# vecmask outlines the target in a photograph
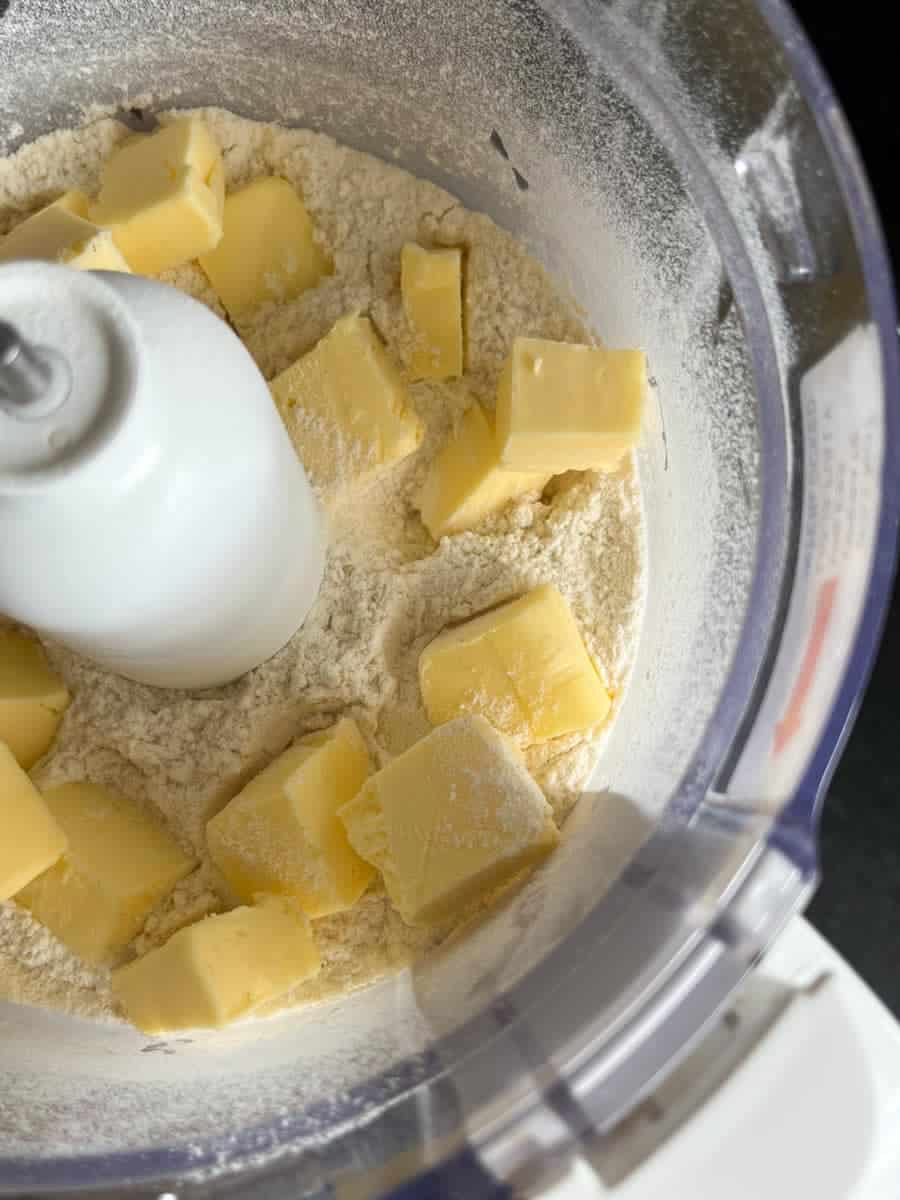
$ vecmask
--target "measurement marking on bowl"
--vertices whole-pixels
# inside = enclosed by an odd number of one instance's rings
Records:
[[[489,139],[491,146],[500,156],[504,161],[509,162],[515,183],[518,189],[523,192],[528,191],[530,186],[529,182],[525,175],[520,171],[511,163],[509,153],[501,136],[496,129],[492,129]]]
[[[173,1055],[177,1052],[166,1042],[162,1041],[160,1042],[150,1043],[140,1049],[142,1054],[160,1052],[165,1055]]]
[[[802,723],[804,705],[811,688],[833,610],[838,581],[837,577],[833,576],[824,581],[819,587],[813,624],[798,676],[783,718],[776,726],[773,748],[774,755],[779,755],[799,729]]]
[[[489,140],[494,149],[499,153],[504,160],[509,160],[509,155],[501,136],[496,129],[492,129]]]

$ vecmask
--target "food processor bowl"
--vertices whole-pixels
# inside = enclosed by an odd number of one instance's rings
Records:
[[[427,1170],[443,1171],[464,1196],[511,1177],[530,1186],[587,1138],[602,1158],[603,1140],[707,1029],[743,976],[816,883],[816,811],[870,668],[892,579],[898,509],[897,346],[889,269],[871,198],[841,112],[793,16],[778,0],[455,0],[196,0],[183,6],[163,0],[14,0],[0,5],[0,152],[110,110],[140,122],[143,111],[217,104],[249,117],[312,127],[435,181],[521,238],[582,307],[607,344],[644,347],[652,374],[646,431],[638,457],[647,520],[648,596],[635,669],[591,787],[566,825],[562,847],[510,902],[423,964],[339,1001],[214,1033],[162,1039],[33,1008],[0,1005],[0,1196],[72,1190],[155,1195],[376,1196]]]

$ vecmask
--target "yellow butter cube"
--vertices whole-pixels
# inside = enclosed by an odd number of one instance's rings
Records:
[[[47,207],[58,207],[84,219],[88,219],[89,211],[89,200],[86,194],[74,188],[64,193],[55,200]]]
[[[426,924],[452,916],[468,904],[546,856],[557,845],[559,835],[543,793],[526,770],[516,749],[480,716],[470,716],[442,725],[369,779],[357,797],[340,810],[351,844],[382,873],[391,900],[406,922]]]
[[[516,338],[499,384],[497,398],[497,436],[502,466],[516,471],[544,471],[554,474],[571,470],[613,470],[625,452],[638,444],[646,384],[646,367],[643,353],[636,350],[610,350],[530,338]]]
[[[42,648],[38,642],[12,630],[0,628],[0,741],[5,742],[21,766],[27,770],[48,750],[71,699],[64,682],[50,669]]]
[[[368,318],[354,315],[342,317],[314,348],[270,382],[270,388],[303,463],[317,485],[326,487],[347,478],[361,478],[412,453],[420,445],[424,430],[417,416],[409,409],[407,393],[400,374],[388,356]]]
[[[611,706],[610,698],[590,658],[566,600],[553,585],[542,585],[525,595],[444,632],[426,647],[419,659],[420,688],[429,718],[436,725],[465,713],[481,713],[497,727],[528,745],[566,734],[587,730],[605,720]]]
[[[54,818],[43,798],[6,745],[0,740],[0,901],[8,900],[58,860],[67,847],[66,836]]]
[[[312,220],[294,187],[283,178],[270,177],[257,180],[225,197],[222,239],[214,249],[200,256],[200,264],[231,318],[237,318],[267,301],[288,302],[318,284],[319,280],[333,270],[329,256],[315,241]]]
[[[355,796],[371,772],[369,755],[355,722],[344,718],[328,730],[308,736],[282,754],[207,824],[207,843],[211,857],[239,899],[249,903],[255,894],[264,892],[292,896],[310,917],[320,917],[351,907],[367,888],[375,872],[352,850],[336,809]]]
[[[98,231],[84,243],[72,248],[71,252],[63,256],[60,260],[65,265],[81,270],[110,271],[130,273],[131,268],[121,253],[109,231]]]
[[[410,374],[415,378],[440,380],[460,376],[463,371],[462,273],[462,251],[458,249],[427,250],[414,243],[406,243],[401,251],[401,292],[405,314],[415,336],[415,345],[409,361]]]
[[[108,962],[127,946],[140,930],[149,911],[195,865],[164,828],[129,799],[91,783],[70,783],[46,790],[44,800],[69,841],[65,856],[17,895],[16,900],[82,959],[93,964]]]
[[[501,469],[492,422],[477,401],[465,414],[435,458],[418,499],[418,507],[424,523],[434,538],[473,528],[487,516],[499,510],[512,500],[528,492],[542,490],[550,478],[547,474],[521,473]]]
[[[89,209],[92,222],[110,228],[117,246],[133,271],[152,275],[176,267],[211,250],[221,239],[224,196],[224,174],[219,148],[205,124],[195,117],[175,121],[152,134],[131,137],[114,151],[104,166],[100,193]]]
[[[129,266],[118,249],[111,234],[79,216],[70,208],[60,202],[55,202],[17,226],[4,238],[0,240],[0,262],[30,259],[37,259],[56,262],[83,270],[107,270],[129,272]]]
[[[319,972],[320,958],[306,918],[290,901],[275,897],[265,897],[257,904],[206,918],[175,933],[163,946],[112,973],[112,989],[128,1017],[143,1033],[154,1034],[190,1028],[219,1027],[246,1015],[266,1001],[274,999]]]

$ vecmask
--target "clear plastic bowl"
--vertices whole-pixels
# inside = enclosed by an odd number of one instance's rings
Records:
[[[579,1138],[612,1129],[689,1047],[816,880],[816,810],[871,665],[893,573],[898,506],[897,352],[891,280],[875,211],[841,112],[793,16],[778,0],[593,0],[307,0],[197,0],[186,6],[163,0],[15,0],[0,17],[0,150],[85,119],[91,107],[222,105],[249,116],[311,126],[430,177],[519,235],[574,294],[609,343],[645,346],[652,367],[654,421],[639,457],[648,521],[650,590],[635,674],[591,790],[568,826],[563,846],[516,900],[458,946],[419,968],[331,1006],[186,1040],[160,1041],[32,1009],[0,1006],[0,1195],[79,1188],[157,1195],[179,1179],[178,1194],[313,1195],[333,1184],[341,1196],[375,1194],[441,1162],[475,1195],[489,1177],[533,1179]]]

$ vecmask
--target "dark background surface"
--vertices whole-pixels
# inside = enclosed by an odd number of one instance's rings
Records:
[[[829,939],[900,1018],[900,601],[896,592],[880,652],[858,719],[826,799],[822,828],[823,882],[807,913],[814,925]],[[798,0],[794,5],[836,90],[860,148],[877,201],[896,271],[900,275],[900,62],[879,18],[882,0],[863,0],[863,4],[840,8],[812,0]]]

